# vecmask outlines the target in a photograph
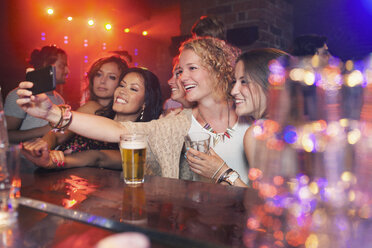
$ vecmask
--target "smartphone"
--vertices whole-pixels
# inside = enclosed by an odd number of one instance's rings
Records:
[[[34,85],[31,89],[31,90],[33,94],[34,95],[54,90],[56,87],[55,67],[53,66],[48,66],[43,68],[26,73],[26,81],[32,81]]]

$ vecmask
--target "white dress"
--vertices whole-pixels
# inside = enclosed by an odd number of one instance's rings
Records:
[[[218,155],[225,161],[228,166],[239,173],[240,177],[243,182],[248,183],[248,174],[249,166],[245,154],[244,147],[243,143],[244,135],[250,124],[247,120],[243,118],[239,118],[236,124],[232,127],[233,131],[231,137],[231,138],[224,137],[226,138],[217,142],[215,145],[213,141],[214,141],[217,135],[209,131],[202,127],[198,121],[192,115],[192,120],[191,127],[188,133],[195,132],[204,132],[210,134],[212,138],[211,142],[211,146]]]

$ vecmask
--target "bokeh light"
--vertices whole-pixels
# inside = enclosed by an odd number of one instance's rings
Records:
[[[356,87],[354,86],[360,85],[362,84],[364,79],[363,78],[363,74],[358,70],[353,70],[348,76],[346,80],[346,82],[347,86],[352,87]]]
[[[349,132],[348,133],[347,137],[348,143],[353,145],[357,143],[360,139],[361,137],[361,133],[359,129],[355,129]]]
[[[105,29],[107,30],[111,30],[112,29],[112,25],[108,23],[108,24],[105,25]]]
[[[95,25],[94,24],[94,20],[90,19],[88,21],[88,25],[91,26]]]
[[[309,86],[314,84],[315,80],[315,74],[311,71],[305,71],[304,77],[304,81],[306,85],[310,85]]]
[[[143,36],[147,36],[148,35],[148,31],[143,31],[142,34]]]
[[[51,8],[48,8],[47,10],[47,14],[52,15],[54,12],[55,11]]]
[[[125,33],[129,33],[130,31],[130,29],[129,28],[125,28],[124,31]]]

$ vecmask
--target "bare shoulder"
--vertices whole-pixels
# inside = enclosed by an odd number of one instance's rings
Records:
[[[254,142],[254,128],[257,126],[254,124],[252,124],[246,131],[244,135],[244,144],[248,144]]]
[[[83,105],[77,109],[77,112],[79,112],[91,114],[95,114],[96,111],[102,107],[100,104],[95,101],[89,101],[87,102]]]

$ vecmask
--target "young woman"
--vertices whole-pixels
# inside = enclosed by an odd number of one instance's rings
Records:
[[[242,137],[250,124],[239,121],[233,107],[233,103],[229,98],[229,84],[233,78],[233,68],[238,51],[221,40],[207,37],[190,40],[182,44],[179,63],[181,71],[181,80],[186,91],[186,100],[197,103],[192,109],[186,109],[177,115],[169,115],[164,118],[146,123],[124,122],[116,122],[102,117],[73,112],[73,118],[69,118],[71,114],[61,115],[61,108],[50,103],[43,94],[35,96],[27,89],[33,86],[31,82],[22,82],[18,93],[21,98],[17,103],[30,114],[47,120],[54,124],[69,125],[69,129],[82,135],[92,138],[109,142],[118,142],[121,133],[142,132],[149,134],[148,144],[149,149],[155,156],[162,170],[162,176],[179,178],[179,159],[183,144],[184,136],[191,132],[200,131],[209,133],[212,137],[212,147],[228,164],[240,174],[244,182],[247,182],[247,168],[244,154]],[[228,174],[222,171],[214,175],[218,168],[209,157],[205,159],[206,166],[202,167],[196,164],[190,164],[191,170],[205,177],[211,178],[215,176],[214,180],[222,174]]]
[[[123,78],[114,93],[112,110],[116,113],[114,120],[119,121],[147,122],[158,118],[162,110],[161,94],[160,85],[157,77],[150,71],[140,68],[131,68],[126,70],[122,76]],[[26,156],[37,165],[42,167],[49,168],[63,167],[66,168],[94,165],[100,167],[117,168],[121,168],[121,159],[117,144],[110,145],[93,140],[88,143],[77,144],[79,143],[70,143],[63,144],[56,150],[48,152],[48,144],[44,141],[39,141],[37,144],[33,143],[24,143],[24,148],[26,151]],[[84,141],[89,139],[80,136]],[[157,168],[151,168],[152,172]]]
[[[182,108],[188,108],[192,107],[192,103],[190,103],[185,99],[186,93],[184,88],[181,82],[180,77],[179,59],[178,56],[173,59],[173,66],[172,77],[168,80],[168,84],[171,90],[171,94],[170,98],[165,101],[163,108],[165,113],[172,111],[173,109]]]

